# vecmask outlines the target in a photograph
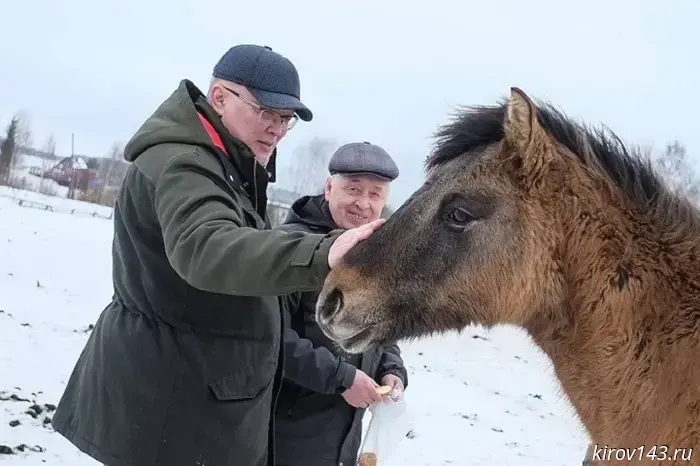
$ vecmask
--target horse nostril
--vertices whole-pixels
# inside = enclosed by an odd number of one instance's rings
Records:
[[[342,293],[339,288],[335,287],[327,296],[325,300],[323,301],[319,310],[319,315],[323,320],[328,321],[342,308],[343,304],[343,298]]]

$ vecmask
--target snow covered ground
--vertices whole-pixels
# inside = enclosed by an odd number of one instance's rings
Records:
[[[92,215],[96,207],[85,203],[6,190],[0,193],[0,464],[94,466],[98,463],[81,453],[52,430],[48,422],[93,323],[111,296],[111,220]],[[404,439],[394,460],[384,466],[483,465],[563,466],[581,465],[588,438],[553,376],[549,360],[517,329],[501,328],[488,332],[472,327],[460,336],[455,334],[402,346],[410,377],[406,398],[414,423],[414,436]],[[15,198],[23,196],[44,204],[20,204]],[[48,202],[54,202],[54,211],[41,209]]]

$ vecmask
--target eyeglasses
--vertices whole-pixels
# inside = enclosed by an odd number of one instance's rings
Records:
[[[272,110],[264,108],[258,104],[243,96],[238,92],[231,89],[225,86],[222,86],[227,90],[240,99],[252,107],[258,110],[258,122],[265,127],[270,127],[274,124],[279,126],[286,131],[291,130],[295,125],[298,120],[297,114],[291,115],[282,115]]]

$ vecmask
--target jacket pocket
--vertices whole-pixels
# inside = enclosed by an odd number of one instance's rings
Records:
[[[346,404],[345,400],[338,395],[330,395],[312,392],[295,400],[288,409],[287,413],[288,419],[298,420],[323,412],[334,409]]]
[[[208,385],[217,400],[222,401],[241,401],[254,399],[259,396],[273,383],[277,364],[273,361],[269,361],[260,365],[253,364],[246,366],[242,366],[234,372],[213,379],[209,381]]]

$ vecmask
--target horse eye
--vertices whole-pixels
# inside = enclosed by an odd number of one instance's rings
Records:
[[[453,208],[447,215],[448,220],[455,225],[461,226],[465,226],[470,222],[474,220],[474,217],[467,211],[460,208]]]

